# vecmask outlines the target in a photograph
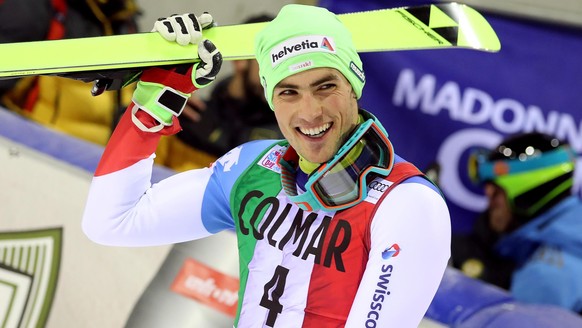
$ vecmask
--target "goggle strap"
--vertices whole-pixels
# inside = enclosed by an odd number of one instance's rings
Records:
[[[574,156],[569,148],[563,146],[544,153],[540,156],[528,159],[527,161],[521,161],[517,159],[502,159],[491,161],[477,162],[477,178],[481,181],[497,178],[504,175],[521,173],[541,169],[555,165],[558,165],[573,160]]]
[[[298,155],[292,147],[288,147],[284,154],[278,158],[277,163],[281,170],[281,179],[282,185],[288,196],[297,195],[296,184],[296,169],[293,165],[293,163],[297,163],[299,159]]]

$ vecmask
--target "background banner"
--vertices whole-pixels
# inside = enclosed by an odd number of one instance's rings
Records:
[[[472,185],[467,175],[467,161],[470,150],[475,147],[493,148],[504,136],[534,130],[548,133],[569,141],[576,153],[582,152],[582,98],[579,94],[582,74],[582,30],[489,14],[476,8],[485,16],[499,36],[502,50],[496,54],[463,49],[441,50],[404,51],[362,54],[367,83],[360,104],[376,115],[385,126],[398,154],[425,170],[438,164],[440,171],[438,182],[446,196],[451,212],[454,231],[466,231],[472,226],[473,218],[486,207],[486,201],[480,189]],[[431,3],[426,1],[379,1],[322,0],[318,4],[339,13]],[[398,33],[398,31],[370,31],[370,33]],[[580,184],[576,183],[576,191],[580,193]]]

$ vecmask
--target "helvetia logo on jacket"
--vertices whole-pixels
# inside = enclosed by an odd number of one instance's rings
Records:
[[[387,259],[398,256],[398,253],[399,255],[401,249],[399,245],[398,244],[394,244],[389,247],[385,249],[382,253],[382,257],[383,259]]]
[[[306,35],[288,39],[274,47],[270,53],[273,68],[281,62],[289,58],[306,53],[319,52],[336,53],[334,39],[328,36],[316,35]]]

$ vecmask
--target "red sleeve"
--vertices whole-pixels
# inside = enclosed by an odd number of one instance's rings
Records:
[[[152,155],[155,151],[162,135],[173,135],[181,130],[177,117],[173,117],[173,124],[156,133],[146,132],[142,131],[132,122],[131,113],[135,104],[132,103],[125,112],[113,133],[106,147],[102,157],[95,172],[95,176],[100,176],[120,170]],[[150,115],[142,111],[138,110],[135,116],[148,127],[154,126],[158,124]]]

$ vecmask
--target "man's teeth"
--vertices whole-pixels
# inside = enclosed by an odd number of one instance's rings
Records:
[[[330,123],[328,123],[316,128],[304,128],[300,127],[299,129],[301,132],[302,133],[309,136],[316,136],[328,130],[331,125]]]

